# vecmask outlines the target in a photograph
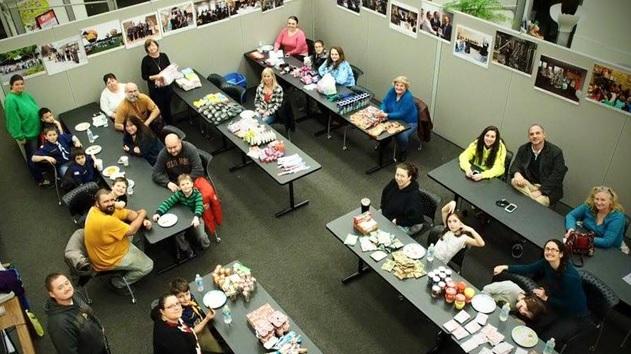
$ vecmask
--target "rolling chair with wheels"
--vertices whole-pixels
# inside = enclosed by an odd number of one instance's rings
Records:
[[[68,209],[71,215],[73,222],[81,228],[83,228],[85,221],[85,216],[94,203],[94,196],[99,188],[98,184],[95,182],[90,182],[77,187],[65,194],[62,198],[62,202]]]
[[[222,88],[221,87],[226,85],[228,83],[227,82],[223,76],[216,73],[211,73],[211,74],[207,76],[207,80],[209,81],[218,88]]]
[[[220,87],[222,91],[232,98],[233,100],[242,105],[245,103],[246,93],[246,89],[240,86],[228,84],[225,85],[221,87]]]
[[[360,68],[354,65],[350,64],[350,66],[352,70],[355,82],[356,86],[357,85],[359,78],[365,73]]]

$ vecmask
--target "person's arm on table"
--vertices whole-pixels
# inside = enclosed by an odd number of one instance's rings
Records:
[[[137,210],[139,211],[128,210],[126,221],[130,222],[128,231],[125,234],[125,236],[134,236],[143,225],[145,220],[146,215],[146,211],[143,209]]]
[[[535,262],[529,264],[519,265],[510,265],[507,269],[509,272],[524,275],[536,275],[543,274],[544,270],[545,263],[547,262],[544,258]]]
[[[196,334],[199,334],[207,325],[210,320],[214,319],[215,315],[215,311],[209,308],[207,313],[205,317],[193,328]]]
[[[154,100],[149,100],[149,102],[148,107],[151,112],[149,116],[145,122],[144,122],[146,126],[149,126],[160,114],[160,110],[157,105],[152,101]]]
[[[575,230],[577,226],[577,222],[585,218],[585,213],[590,212],[588,206],[584,203],[583,203],[569,212],[565,218],[565,224],[566,232],[565,237],[568,237],[570,233]]]
[[[165,166],[168,159],[168,153],[164,148],[158,155],[156,162],[153,167],[152,175],[152,179],[155,183],[164,187],[167,187],[170,182]]]
[[[275,51],[279,50],[282,42],[287,32],[287,28],[283,28],[278,35],[274,43],[274,49]]]
[[[161,203],[158,207],[155,214],[154,213],[153,219],[154,221],[158,221],[159,217],[163,215],[169,211],[172,207],[180,201],[179,193],[175,192],[168,198]]]
[[[503,143],[500,142],[500,145],[493,166],[489,169],[480,173],[480,179],[488,179],[504,175],[505,169],[506,149]]]
[[[114,128],[119,131],[123,131],[125,129],[124,128],[123,124],[127,114],[127,110],[123,108],[123,106],[124,102],[121,102],[121,103],[116,110],[114,114]]]
[[[471,178],[473,174],[472,171],[470,162],[475,156],[477,140],[470,144],[459,156],[459,164],[460,168],[464,171],[467,177]]]
[[[609,220],[605,220],[606,226],[605,232],[603,237],[594,237],[594,246],[602,248],[610,248],[618,245],[614,244],[622,233],[624,229],[625,221],[624,215],[620,212],[616,212],[606,218],[612,218]]]

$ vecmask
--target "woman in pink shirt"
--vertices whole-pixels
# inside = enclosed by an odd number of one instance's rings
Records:
[[[274,46],[274,50],[278,50],[282,48],[286,56],[294,55],[308,56],[308,48],[305,35],[303,31],[297,27],[298,23],[298,18],[295,16],[290,16],[287,21],[287,25],[279,34],[276,39]]]

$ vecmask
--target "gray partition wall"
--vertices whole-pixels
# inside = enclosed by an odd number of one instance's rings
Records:
[[[380,95],[384,94],[393,76],[400,73],[412,78],[412,92],[431,104],[436,133],[464,148],[488,125],[497,125],[509,149],[515,152],[520,145],[527,141],[527,129],[533,122],[540,122],[545,128],[548,139],[563,148],[569,170],[564,183],[565,194],[564,203],[574,205],[584,201],[591,186],[605,184],[615,188],[624,204],[631,208],[631,164],[627,163],[631,150],[631,127],[629,123],[631,116],[580,98],[580,104],[576,105],[534,89],[536,70],[541,54],[584,68],[589,71],[582,91],[586,90],[594,63],[614,65],[532,37],[523,37],[538,43],[532,76],[524,75],[491,63],[485,68],[453,56],[453,41],[449,44],[419,33],[415,39],[391,30],[387,19],[364,10],[357,16],[336,6],[336,1],[316,1],[315,35],[330,43],[338,43],[343,46],[349,60],[367,71],[364,81],[359,80]],[[497,29],[517,35],[510,30],[465,14],[455,13],[453,31],[454,35],[458,24],[494,36]],[[418,8],[421,1],[400,1]]]
[[[259,42],[272,43],[289,16],[294,15],[300,19],[300,27],[304,29],[308,37],[313,31],[312,4],[310,0],[292,0],[280,8],[263,13],[259,11],[249,14],[232,18],[227,21],[163,37],[159,42],[163,52],[169,55],[171,62],[176,63],[181,67],[193,67],[204,75],[214,72],[222,74],[233,71],[243,71],[248,72],[242,56],[245,51],[255,48]],[[146,85],[140,76],[140,63],[145,54],[143,46],[130,49],[121,49],[90,57],[87,65],[50,76],[47,74],[27,79],[27,90],[34,95],[40,105],[49,107],[56,112],[62,112],[97,100],[103,87],[102,76],[109,71],[115,73],[121,81],[133,81],[139,83],[141,90],[146,90]],[[52,29],[19,36],[0,41],[0,47],[2,52],[34,44],[38,45],[63,39],[80,33],[81,28],[117,19],[122,20],[152,12],[155,13],[158,9],[185,2],[181,0],[160,0],[125,8],[56,27]],[[250,85],[257,84],[259,79],[250,75],[248,81]],[[8,92],[8,86],[2,86],[3,91]]]

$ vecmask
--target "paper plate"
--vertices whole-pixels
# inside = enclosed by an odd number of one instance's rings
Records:
[[[90,146],[85,149],[85,153],[89,155],[95,155],[101,152],[102,151],[102,147],[99,145],[94,145]]]
[[[105,177],[109,177],[120,172],[120,168],[117,166],[113,165],[104,168],[102,173]]]
[[[120,171],[112,174],[108,177],[113,181],[117,178],[121,177],[125,177],[125,173],[124,171]]]
[[[83,122],[81,123],[80,123],[75,126],[75,130],[79,132],[85,131],[89,129],[91,125],[89,122]]]
[[[169,213],[162,215],[158,220],[158,225],[165,228],[170,227],[176,224],[178,219],[176,215],[174,214]]]
[[[521,325],[513,328],[511,334],[512,338],[515,342],[517,344],[522,347],[528,348],[533,347],[538,344],[538,337],[535,331],[528,327]]]
[[[135,185],[135,181],[131,179],[127,179],[128,183],[128,187],[129,187],[133,188]]]
[[[483,294],[479,294],[472,297],[471,303],[474,309],[479,312],[487,314],[493,312],[496,308],[496,304],[494,300],[489,295]]]
[[[425,254],[425,248],[420,245],[420,244],[415,243],[411,243],[406,245],[405,245],[402,250],[403,254],[412,259],[421,259]]]
[[[273,45],[264,45],[260,47],[260,50],[264,52],[268,52],[273,50],[274,49]]]
[[[208,307],[213,309],[217,309],[223,306],[226,302],[227,298],[224,292],[217,290],[213,290],[206,293],[203,298],[203,304]]]
[[[248,119],[252,118],[257,114],[254,111],[250,110],[245,110],[241,112],[240,115],[241,118]]]

